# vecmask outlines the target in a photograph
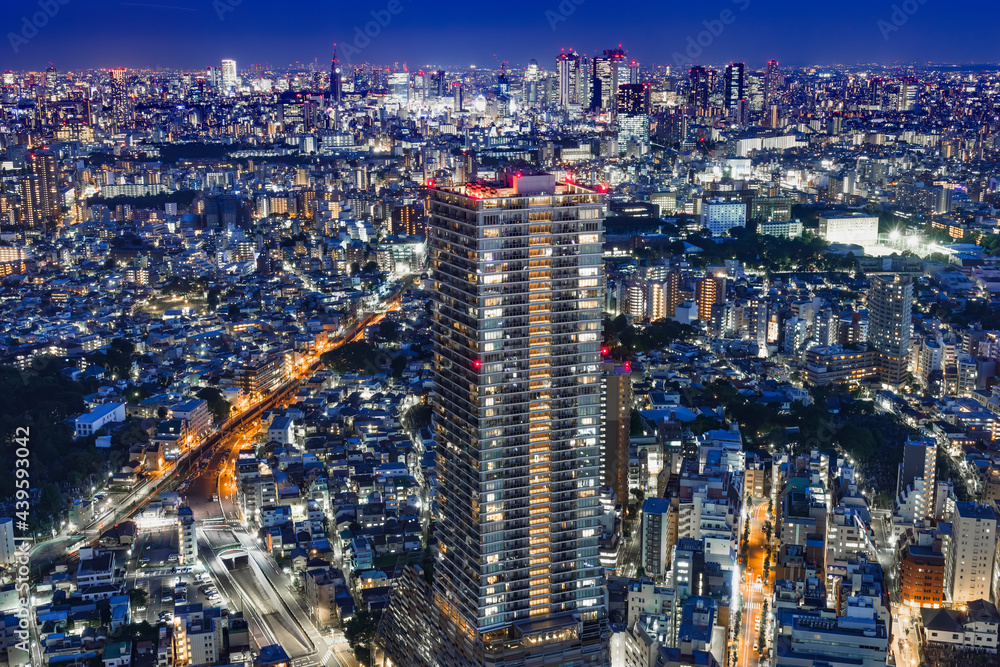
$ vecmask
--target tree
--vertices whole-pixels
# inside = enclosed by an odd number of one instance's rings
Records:
[[[197,397],[206,401],[209,409],[213,414],[217,421],[224,421],[228,416],[231,406],[229,402],[224,399],[221,391],[214,387],[207,387],[198,392]]]
[[[128,593],[130,604],[133,609],[141,608],[146,606],[148,602],[148,593],[144,589],[138,588],[133,588],[128,591]]]
[[[397,379],[401,378],[404,371],[408,363],[407,359],[405,355],[400,354],[393,359],[390,366],[392,372],[392,376]]]
[[[758,645],[763,653],[765,647],[766,635],[765,633],[767,625],[768,603],[765,599],[762,604],[761,609],[761,619],[760,628],[758,636]]]
[[[378,336],[388,342],[397,342],[399,337],[400,324],[388,319],[383,319],[379,324]]]
[[[344,634],[357,660],[364,664],[370,664],[370,646],[375,640],[378,627],[382,614],[381,610],[371,611],[364,609],[359,609],[344,627]]]
[[[430,426],[433,410],[431,406],[427,405],[415,405],[407,411],[405,418],[410,427],[416,430]]]
[[[331,370],[341,374],[351,372],[375,373],[380,372],[383,361],[388,361],[387,355],[383,355],[376,347],[369,343],[362,341],[356,341],[341,346],[322,355],[320,360]]]
[[[210,311],[215,311],[219,304],[219,299],[221,290],[218,288],[213,288],[208,291],[207,298],[207,304]]]

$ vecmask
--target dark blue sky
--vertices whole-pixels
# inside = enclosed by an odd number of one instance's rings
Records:
[[[640,62],[674,63],[675,53],[699,55],[695,62],[745,61],[753,67],[772,57],[787,65],[876,62],[1000,63],[1000,44],[995,35],[1000,6],[995,0],[822,0],[810,2],[778,0],[692,0],[686,3],[591,0],[513,0],[502,2],[394,0],[284,0],[280,2],[261,0],[0,0],[0,25],[5,36],[0,51],[0,69],[42,69],[50,60],[62,71],[94,67],[127,66],[162,66],[200,68],[228,57],[236,59],[241,69],[251,63],[328,62],[331,43],[365,45],[355,37],[378,10],[391,19],[351,60],[384,63],[405,61],[413,68],[429,65],[491,65],[494,55],[517,64],[535,57],[545,69],[550,69],[561,46],[589,53],[621,44]],[[41,11],[39,3],[58,8],[36,34],[23,21]],[[720,34],[706,32],[705,20]]]

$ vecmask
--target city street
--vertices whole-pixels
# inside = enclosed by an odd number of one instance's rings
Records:
[[[760,654],[766,651],[766,647],[758,646],[758,650],[753,650],[760,633],[760,626],[767,624],[767,619],[762,617],[763,603],[771,599],[772,588],[771,577],[766,580],[762,577],[766,548],[763,527],[767,511],[767,501],[750,507],[748,521],[750,522],[749,551],[746,570],[743,574],[741,586],[742,607],[741,636],[737,643],[738,659],[736,664],[740,667],[756,667],[760,662]],[[769,635],[765,625],[765,636]]]

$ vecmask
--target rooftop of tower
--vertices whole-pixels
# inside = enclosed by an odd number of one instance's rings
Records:
[[[474,199],[487,199],[534,195],[593,194],[604,192],[605,188],[601,187],[595,188],[586,187],[575,183],[568,179],[559,183],[553,174],[531,171],[521,170],[504,172],[499,180],[481,180],[458,185],[438,186],[432,181],[428,181],[427,188],[447,192]]]

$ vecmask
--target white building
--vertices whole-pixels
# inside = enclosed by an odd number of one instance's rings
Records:
[[[861,245],[875,245],[878,241],[878,217],[869,215],[859,212],[831,212],[822,213],[819,218],[819,236],[831,243],[847,243]]]
[[[6,567],[14,562],[16,548],[14,530],[14,523],[12,518],[0,518],[0,566]]]
[[[123,422],[126,418],[125,403],[108,403],[98,407],[89,413],[78,416],[75,421],[75,438],[84,438],[96,432],[109,423]]]
[[[222,88],[226,91],[234,90],[239,84],[237,73],[236,60],[225,59],[221,61],[222,79]]]
[[[708,229],[712,236],[722,236],[733,227],[746,227],[746,204],[722,199],[705,200],[702,205],[702,227]]]
[[[181,565],[192,565],[197,562],[198,553],[197,532],[196,523],[191,508],[187,507],[183,507],[178,510],[178,549]]]
[[[982,599],[990,599],[993,568],[997,545],[996,540],[997,518],[991,505],[973,502],[957,502],[955,512],[952,518],[952,528],[950,557],[953,576],[951,600],[956,604]]]

